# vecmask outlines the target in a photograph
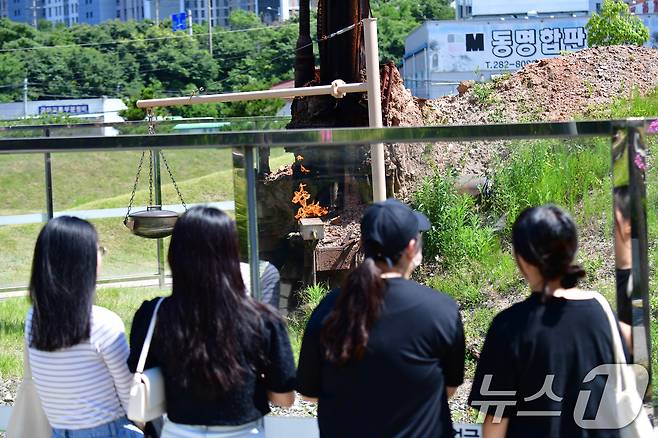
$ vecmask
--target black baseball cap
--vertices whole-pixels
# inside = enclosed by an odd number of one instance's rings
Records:
[[[361,221],[361,236],[363,241],[375,243],[381,248],[383,256],[392,257],[397,255],[408,245],[409,241],[416,238],[420,232],[429,230],[431,226],[429,219],[423,214],[394,199],[388,199],[373,204],[367,208]]]

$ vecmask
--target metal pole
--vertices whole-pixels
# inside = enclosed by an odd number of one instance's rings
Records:
[[[48,221],[54,217],[53,187],[52,174],[52,170],[51,155],[48,151],[44,155],[44,169],[45,179],[46,201],[46,207]],[[45,136],[50,138],[50,129],[45,127]]]
[[[155,16],[156,26],[159,26],[160,22],[160,4],[159,0],[155,0]]]
[[[28,79],[24,77],[23,88],[23,94],[24,114],[24,118],[27,119],[28,115]]]
[[[162,196],[160,170],[160,149],[152,149],[152,156],[153,179],[155,203],[158,207],[162,205]],[[157,262],[159,286],[164,288],[165,282],[164,251],[164,241],[162,238],[158,238],[156,243],[157,247]]]
[[[379,59],[377,33],[377,22],[375,18],[368,18],[363,20],[364,28],[364,36],[366,55],[367,90],[369,119],[370,127],[375,128],[379,128],[383,127],[381,102],[381,86],[379,70]],[[371,144],[371,161],[373,192],[373,202],[382,201],[386,199],[386,186],[385,163],[384,147],[383,143]]]
[[[191,9],[187,9],[186,11],[187,15],[187,22],[188,32],[189,36],[193,36],[193,26],[192,13]]]
[[[146,108],[172,106],[194,105],[204,103],[212,103],[241,101],[276,98],[292,98],[298,96],[329,95],[333,95],[337,98],[341,98],[343,93],[361,93],[367,91],[367,83],[353,83],[347,84],[342,81],[335,81],[332,85],[317,86],[297,88],[290,88],[274,90],[268,90],[227,93],[223,94],[190,96],[180,97],[142,100],[138,100],[135,105],[139,108]]]
[[[207,0],[208,29],[209,37],[209,51],[211,58],[213,55],[213,48],[212,29],[212,14],[211,16],[212,8],[212,0]]]
[[[37,11],[36,0],[32,0],[32,23],[34,28],[37,28]]]
[[[256,183],[255,148],[251,146],[244,147],[247,204],[247,220],[248,252],[250,271],[250,275],[252,296],[259,301],[262,299],[260,284],[260,272],[259,267],[260,261],[258,245],[258,236],[256,190],[257,190]]]
[[[653,414],[651,380],[652,376],[651,363],[651,344],[650,327],[649,274],[647,225],[645,172],[647,155],[647,150],[644,143],[643,125],[641,121],[627,121],[631,126],[626,127],[626,135],[628,164],[631,230],[632,268],[631,280],[632,284],[631,302],[633,355],[634,363],[639,364],[646,368],[649,374],[649,383],[647,392],[644,399],[646,406]]]

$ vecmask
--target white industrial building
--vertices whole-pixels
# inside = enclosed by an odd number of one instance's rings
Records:
[[[117,114],[121,111],[128,108],[121,99],[101,97],[103,98],[77,99],[55,100],[47,100],[20,102],[4,103],[0,104],[0,120],[15,120],[27,118],[33,118],[49,114],[67,114],[72,117],[87,119],[91,119],[102,122],[121,122],[125,120]]]
[[[523,2],[492,0],[457,0],[456,8],[468,7],[462,11],[469,16],[462,20],[428,21],[413,31],[406,39],[402,73],[405,84],[415,96],[422,98],[433,98],[456,93],[458,82],[466,80],[486,81],[498,75],[517,70],[530,63],[540,59],[559,56],[562,52],[582,50],[587,47],[587,35],[585,26],[591,14],[599,8],[602,0],[530,0]],[[651,37],[647,45],[658,48],[658,13],[637,14],[649,28]],[[638,3],[635,7],[645,7]]]

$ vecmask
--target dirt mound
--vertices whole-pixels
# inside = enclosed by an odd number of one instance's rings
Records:
[[[622,46],[611,46],[587,49],[560,57],[535,62],[514,73],[485,84],[463,83],[461,94],[427,101],[422,107],[425,124],[469,124],[538,121],[558,121],[589,117],[616,98],[627,96],[635,89],[644,94],[658,87],[658,50],[640,47]]]
[[[612,46],[588,49],[556,58],[540,60],[512,74],[507,74],[487,83],[464,82],[460,86],[458,95],[429,100],[412,99],[409,90],[405,89],[397,71],[383,73],[384,120],[388,126],[457,125],[543,121],[557,121],[607,117],[605,106],[617,98],[630,96],[635,89],[643,95],[658,87],[658,50],[632,46]],[[496,157],[507,153],[507,143],[503,141],[462,143],[449,142],[430,145],[388,145],[389,173],[393,177],[394,191],[400,198],[408,198],[423,179],[434,171],[451,168],[468,177],[485,175]],[[417,107],[423,115],[419,119]]]

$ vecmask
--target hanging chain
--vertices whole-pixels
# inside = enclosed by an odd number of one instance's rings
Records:
[[[149,153],[149,206],[153,206],[153,152],[150,148]]]
[[[147,120],[148,132],[149,135],[155,135],[155,117],[152,108],[147,108],[147,113],[146,111],[147,116]]]
[[[164,154],[161,150],[159,155],[163,158],[163,162],[175,189],[182,204],[185,210],[186,211],[187,211],[187,207],[181,192],[174,177],[167,160],[164,155]]]
[[[149,206],[153,206],[153,151],[151,148],[149,151]],[[148,135],[156,135],[155,126],[155,118],[154,113],[152,108],[147,108],[147,117]]]
[[[167,171],[179,198],[185,210],[187,211],[187,207],[181,192],[175,179],[173,173],[163,152],[159,150],[159,153],[165,165]],[[150,183],[149,190],[149,202],[152,206],[153,192],[153,179],[152,175],[153,171],[153,151],[150,149],[150,153],[149,182]],[[148,130],[149,135],[155,135],[155,117],[152,108],[147,108]],[[203,91],[203,88],[199,88],[196,92]]]
[[[140,158],[134,184],[131,195],[126,215],[124,219],[124,224],[126,224],[132,208],[137,188],[142,167],[145,155],[145,151],[143,151]]]

